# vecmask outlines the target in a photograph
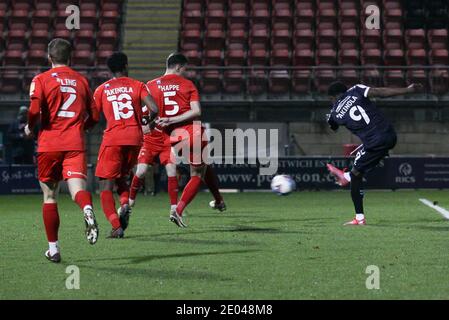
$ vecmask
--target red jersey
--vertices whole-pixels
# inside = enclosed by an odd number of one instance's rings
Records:
[[[84,138],[84,127],[87,120],[94,124],[98,121],[98,114],[95,109],[91,91],[85,77],[67,66],[52,68],[52,69],[36,76],[32,81],[30,88],[30,96],[31,102],[28,122],[31,129],[35,126],[40,114],[41,126],[38,137],[38,152],[73,151],[85,151]]]
[[[191,110],[190,102],[200,101],[200,99],[198,91],[194,84],[189,80],[177,75],[169,74],[152,80],[147,83],[152,96],[159,108],[159,117],[172,117],[180,115],[190,110]],[[194,121],[189,121],[186,123],[181,123],[174,125],[177,127],[190,124]]]
[[[128,77],[121,77],[109,80],[97,88],[94,94],[94,99],[99,112],[103,112],[107,122],[107,127],[104,132],[103,141],[103,146],[131,145],[138,146],[142,144],[143,138],[142,127],[142,119],[143,115],[149,112],[144,110],[141,101],[150,94],[146,85],[141,82]]]

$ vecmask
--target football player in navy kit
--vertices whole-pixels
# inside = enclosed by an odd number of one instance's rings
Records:
[[[405,88],[371,88],[367,86],[359,84],[348,89],[342,82],[333,82],[327,90],[333,105],[330,113],[328,116],[328,123],[332,130],[336,131],[340,126],[344,126],[362,141],[362,145],[358,149],[353,166],[350,172],[345,172],[337,168],[330,164],[326,165],[331,174],[335,177],[338,184],[343,187],[350,184],[351,194],[352,200],[354,204],[356,215],[354,219],[344,224],[346,225],[366,225],[363,206],[363,194],[362,183],[364,174],[378,165],[381,160],[388,156],[390,150],[394,148],[397,140],[396,133],[393,127],[383,114],[370,99],[374,97],[388,97],[416,93],[422,91],[422,85],[418,84],[412,84]]]

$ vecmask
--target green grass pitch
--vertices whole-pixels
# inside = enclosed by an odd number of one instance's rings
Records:
[[[95,203],[101,235],[97,244],[91,247],[84,238],[82,215],[66,195],[61,196],[59,207],[61,218],[60,240],[63,260],[60,265],[48,263],[42,254],[47,247],[41,216],[41,196],[1,196],[0,201],[2,231],[0,238],[0,299],[283,299],[449,299],[449,223],[434,210],[425,206],[417,200],[421,197],[438,201],[441,206],[449,209],[449,191],[408,191],[388,192],[368,191],[366,197],[367,227],[343,227],[342,223],[352,218],[352,206],[348,192],[299,192],[286,197],[281,197],[268,193],[225,194],[228,208],[225,213],[214,212],[208,206],[210,194],[201,193],[188,209],[188,229],[183,230],[168,222],[167,197],[164,193],[153,198],[140,196],[124,240],[105,239],[110,229],[96,198]],[[65,285],[68,265],[76,265],[80,271],[80,290],[68,290]],[[370,265],[378,266],[380,271],[380,289],[367,290],[365,283],[368,276],[365,269]]]

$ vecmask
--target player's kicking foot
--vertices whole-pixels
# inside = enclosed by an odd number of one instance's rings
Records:
[[[327,168],[332,176],[336,179],[336,183],[342,187],[348,186],[349,182],[345,177],[344,174],[344,171],[339,169],[334,166],[330,164],[327,164]]]
[[[126,230],[129,224],[129,220],[131,212],[131,207],[129,204],[125,204],[118,209],[118,213],[122,229],[125,230]]]
[[[129,198],[128,200],[129,204],[129,205],[131,208],[134,207],[135,203],[136,200],[134,199]]]
[[[355,218],[354,219],[350,221],[345,223],[344,225],[347,226],[365,226],[366,224],[366,220],[364,219],[359,220]]]
[[[112,229],[110,234],[108,238],[114,238],[112,239],[117,238],[115,239],[119,238],[123,238],[124,236],[124,231],[122,227],[120,227],[116,229]]]
[[[85,233],[87,240],[92,245],[96,243],[98,239],[99,230],[98,227],[93,210],[91,209],[86,209],[84,212],[84,216],[85,224],[86,228]]]
[[[45,257],[50,261],[54,263],[58,263],[61,262],[61,256],[59,252],[56,252],[56,253],[52,255],[50,254],[50,250],[47,250],[45,253]]]
[[[187,227],[187,226],[183,221],[181,216],[176,212],[176,208],[174,208],[170,210],[170,218],[169,220],[177,225],[178,227],[183,228]]]
[[[217,202],[215,200],[211,200],[213,201],[210,201],[209,205],[212,209],[217,210],[220,212],[222,212],[226,210],[226,204],[223,202],[225,201]]]

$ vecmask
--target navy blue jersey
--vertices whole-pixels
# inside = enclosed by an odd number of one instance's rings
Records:
[[[368,97],[369,87],[360,84],[354,86],[345,92],[333,106],[329,117],[328,122],[333,130],[337,130],[339,126],[344,126],[361,140],[365,148],[373,148],[380,147],[391,141],[392,136],[396,136],[393,127],[383,114]]]

